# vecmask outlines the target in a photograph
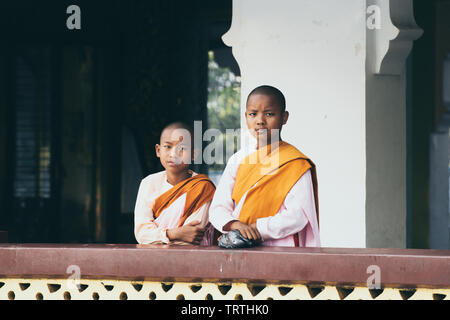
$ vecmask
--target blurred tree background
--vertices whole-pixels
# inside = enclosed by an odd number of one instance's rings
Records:
[[[226,144],[226,130],[231,129],[235,130],[240,128],[240,107],[241,85],[240,76],[236,76],[228,67],[220,67],[214,58],[214,51],[208,51],[208,96],[207,104],[208,116],[208,129],[218,129],[221,133],[219,138],[210,142],[215,144],[214,149],[222,148],[223,156],[222,163],[213,163],[208,168],[208,175],[217,183],[225,167],[227,161]],[[238,151],[239,142],[239,138],[227,137],[234,140],[234,152]]]

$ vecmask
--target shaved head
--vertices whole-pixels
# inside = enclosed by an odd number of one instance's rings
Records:
[[[184,129],[188,130],[191,134],[192,136],[193,134],[193,128],[189,125],[188,124],[181,121],[179,121],[171,123],[164,127],[162,131],[161,130],[161,134],[167,129]]]
[[[248,104],[249,99],[252,95],[256,95],[258,94],[265,95],[271,97],[274,102],[280,107],[280,111],[283,112],[286,110],[286,103],[285,98],[282,92],[278,89],[272,86],[266,85],[262,85],[252,90],[248,96],[247,101]]]
[[[186,123],[185,123],[181,121],[177,121],[169,124],[163,128],[163,129],[161,132],[161,137],[162,137],[165,131],[171,129],[169,130],[179,129],[183,129],[188,131],[191,137],[191,139],[193,139],[194,133],[194,131],[192,127]]]
[[[166,170],[187,170],[192,160],[194,160],[195,152],[193,149],[193,129],[185,123],[181,121],[168,124],[162,131],[160,138],[160,144],[155,144],[156,154],[160,159],[161,163]]]

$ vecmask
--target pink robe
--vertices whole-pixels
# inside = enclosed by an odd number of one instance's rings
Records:
[[[314,193],[310,169],[297,182],[288,193],[278,213],[270,217],[257,219],[256,226],[264,241],[262,244],[266,246],[295,246],[295,237],[298,237],[298,245],[301,247],[320,247],[320,237],[315,205],[314,198]],[[241,209],[247,193],[244,195],[238,204],[234,203],[231,196],[234,187],[237,171],[240,163],[248,154],[257,149],[254,147],[248,147],[237,152],[230,158],[218,185],[209,210],[209,217],[210,221],[215,228],[221,232],[226,233],[222,228],[231,221],[238,220]]]
[[[141,181],[137,197],[135,208],[135,226],[134,231],[137,242],[141,244],[153,244],[162,243],[166,244],[170,243],[175,244],[188,244],[181,241],[170,241],[167,236],[167,230],[178,227],[183,212],[186,199],[186,194],[184,194],[171,204],[171,206],[165,209],[157,219],[154,219],[152,208],[155,200],[166,191],[170,190],[173,186],[167,182],[167,176],[165,170],[157,173],[149,175]],[[193,221],[201,221],[200,227],[206,227],[204,236],[201,245],[213,245],[214,228],[208,222],[208,210],[211,202],[207,202],[188,217],[183,225],[185,225]],[[198,175],[194,171],[193,176]]]

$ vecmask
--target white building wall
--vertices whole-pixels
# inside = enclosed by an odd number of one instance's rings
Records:
[[[285,0],[281,1],[265,0],[234,0],[233,5],[233,15],[231,28],[223,37],[225,43],[233,48],[233,53],[240,67],[242,80],[242,128],[247,128],[243,116],[247,94],[258,85],[267,84],[277,87],[285,94],[290,118],[282,132],[283,139],[294,145],[313,160],[317,167],[319,187],[321,241],[324,247],[366,247],[366,85],[365,61],[366,57],[366,1],[356,0],[337,1],[333,0]]]

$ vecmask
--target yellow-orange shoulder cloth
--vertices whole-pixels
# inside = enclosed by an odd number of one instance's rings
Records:
[[[169,190],[158,197],[155,201],[152,208],[155,218],[159,217],[163,210],[169,207],[176,200],[185,193],[187,193],[186,201],[183,214],[178,225],[182,226],[187,218],[207,202],[212,200],[215,191],[215,187],[212,181],[205,174],[198,174],[179,183],[174,186]]]
[[[277,148],[271,149],[271,145],[261,148],[244,158],[239,167],[237,173],[235,185],[232,194],[232,198],[237,204],[248,190],[244,203],[240,212],[239,220],[247,224],[251,224],[255,223],[257,219],[275,215],[279,210],[285,199],[289,191],[307,170],[311,169],[317,217],[319,212],[318,201],[318,194],[316,170],[313,162],[292,145],[281,140]]]

